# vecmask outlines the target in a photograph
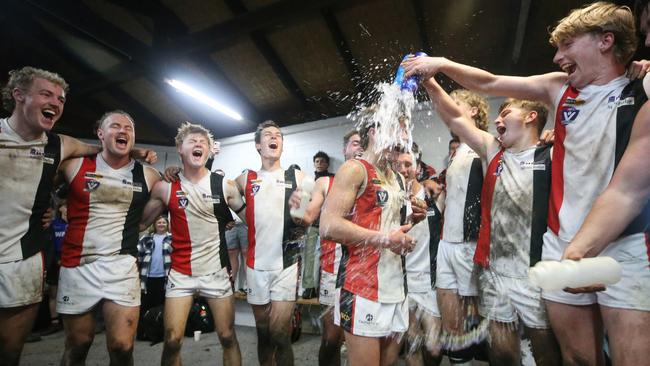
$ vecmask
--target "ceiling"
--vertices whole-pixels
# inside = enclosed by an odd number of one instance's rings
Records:
[[[185,120],[204,124],[219,138],[251,132],[260,121],[271,118],[283,126],[347,114],[357,103],[370,101],[375,95],[372,85],[390,79],[403,54],[421,50],[499,73],[523,75],[553,71],[552,57],[554,50],[548,43],[548,28],[574,8],[588,1],[493,0],[84,0],[5,0],[6,6],[0,16],[0,45],[5,52],[0,59],[0,82],[6,83],[7,71],[27,65],[39,67],[60,73],[71,86],[63,117],[57,124],[55,131],[79,137],[92,137],[92,124],[104,111],[122,109],[132,114],[136,121],[138,142],[171,145],[176,128]],[[164,81],[171,78],[180,79],[198,87],[244,116],[244,121],[235,121],[176,91]],[[618,1],[629,5],[632,1]]]

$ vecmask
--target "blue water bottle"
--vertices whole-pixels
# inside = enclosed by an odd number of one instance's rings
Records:
[[[405,72],[403,67],[400,62],[400,65],[397,70],[395,76],[394,85],[400,85],[400,90],[407,90],[413,93],[417,92],[418,85],[420,80],[419,76],[414,75],[404,80],[404,74]],[[423,52],[416,52],[415,55],[416,57],[421,56],[427,56],[427,54]],[[410,55],[410,54],[403,57],[402,61],[406,60]]]

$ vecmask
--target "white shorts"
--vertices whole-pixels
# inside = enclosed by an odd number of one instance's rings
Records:
[[[233,295],[232,286],[228,272],[226,268],[223,268],[219,271],[201,276],[191,276],[175,271],[174,269],[170,270],[167,282],[165,297],[169,298],[191,296],[195,294],[208,298],[223,298]]]
[[[425,313],[434,317],[440,318],[441,316],[438,306],[437,301],[437,296],[435,288],[425,292],[409,292],[408,295],[409,310],[414,311],[422,311]]]
[[[606,291],[591,293],[573,294],[562,291],[543,291],[542,295],[544,299],[560,303],[575,305],[588,305],[597,303],[608,307],[646,311],[650,311],[650,244],[644,233],[638,233],[618,239],[607,246],[599,256],[608,256],[613,258],[621,265],[622,271],[621,279],[618,283],[607,286]],[[544,260],[559,260],[568,244],[547,230],[543,238],[544,242],[542,255]]]
[[[140,281],[136,258],[130,255],[125,254],[112,256],[100,257],[95,261],[74,267],[61,267],[57,297],[57,312],[64,314],[82,314],[88,312],[103,299],[111,301],[121,306],[136,307],[140,305]]]
[[[40,252],[26,259],[0,264],[0,308],[7,308],[23,306],[38,303],[42,300],[44,274],[43,269],[43,254]]]
[[[479,307],[479,313],[484,317],[490,320],[507,323],[514,322],[521,320],[525,327],[539,329],[550,329],[550,324],[548,320],[544,303],[541,297],[541,289],[532,285],[527,279],[513,278],[497,274],[488,270],[484,270],[479,277],[479,285],[481,289]]]
[[[404,333],[408,328],[409,321],[408,304],[407,298],[398,303],[382,303],[369,300],[339,288],[336,292],[336,298],[334,316],[334,323],[353,335],[372,337],[386,337],[396,333]]]
[[[246,278],[248,287],[247,292],[247,302],[254,305],[262,305],[267,304],[271,301],[296,301],[298,289],[300,268],[298,262],[283,270],[274,270],[268,271],[258,270],[246,267]]]
[[[478,268],[473,262],[473,258],[477,242],[450,243],[440,239],[437,257],[436,280],[436,288],[452,290],[457,290],[459,295],[464,296],[477,296],[478,292],[477,288]]]
[[[320,304],[328,306],[334,306],[336,301],[336,283],[337,275],[323,271],[321,271],[319,293],[319,300]]]

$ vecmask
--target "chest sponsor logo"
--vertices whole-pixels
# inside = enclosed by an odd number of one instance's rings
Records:
[[[633,96],[628,97],[621,99],[618,97],[614,96],[610,96],[608,100],[607,105],[608,109],[620,108],[620,107],[633,105],[635,104],[635,100]]]
[[[546,165],[541,162],[529,161],[527,162],[520,162],[520,168],[523,170],[535,170],[533,171],[539,170],[541,171],[546,170]]]
[[[573,123],[576,119],[579,114],[580,110],[574,107],[570,106],[562,108],[561,113],[561,122],[563,125],[567,125]]]
[[[217,194],[211,195],[204,193],[203,192],[202,197],[203,201],[214,204],[219,204],[220,202],[220,198],[222,198],[218,195]]]
[[[382,189],[376,191],[376,204],[381,207],[384,207],[388,201],[389,197],[389,195],[387,191]]]
[[[122,185],[126,187],[130,187],[135,192],[142,192],[142,184],[138,182],[133,182],[126,179],[123,179],[122,181]]]
[[[287,189],[293,189],[293,184],[290,182],[286,182],[283,180],[276,179],[276,186],[279,187]]]

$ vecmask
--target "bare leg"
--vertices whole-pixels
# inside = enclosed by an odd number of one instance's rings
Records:
[[[562,361],[560,349],[552,329],[535,329],[526,327],[525,330],[531,341],[533,355],[537,366],[548,366],[561,365]]]
[[[600,307],[606,330],[609,337],[609,341],[612,359],[614,365],[621,366],[638,365],[647,364],[648,360],[647,353],[650,342],[650,332],[647,331],[650,327],[650,312],[647,311],[613,308],[601,305]]]
[[[232,277],[233,283],[237,286],[237,279],[239,268],[239,260],[240,250],[238,249],[228,249],[228,254],[232,270],[231,273],[232,273]],[[235,287],[236,290],[238,288],[236,287]]]
[[[425,365],[432,366],[439,365],[442,359],[441,351],[441,347],[439,340],[441,329],[441,318],[433,316],[423,312],[421,318],[421,323],[424,334],[424,346],[422,350]]]
[[[462,301],[456,290],[442,289],[437,289],[437,298],[442,317],[442,329],[449,334],[457,335],[462,333],[464,324],[465,314],[465,309]]]
[[[520,355],[520,342],[518,330],[515,323],[506,323],[494,321],[490,321],[489,332],[490,332],[489,353],[490,363],[494,365],[513,366],[518,366],[521,364]]]
[[[271,342],[275,350],[275,360],[277,365],[292,366],[294,362],[291,340],[291,320],[296,302],[288,301],[272,301],[269,320],[269,330],[271,338]]]
[[[54,319],[58,317],[58,313],[56,311],[56,299],[58,287],[58,285],[50,285],[48,295],[48,306],[50,311],[50,315],[51,319]]]
[[[319,351],[319,366],[326,366],[330,365],[335,366],[340,366],[340,354],[341,344],[344,337],[342,328],[334,324],[333,315],[334,307],[328,307],[322,316],[323,331],[321,343]]]
[[[269,304],[262,305],[251,305],[255,319],[258,339],[258,345],[257,350],[259,363],[263,366],[269,366],[273,365],[274,348],[271,343],[270,328],[269,330],[271,305]]]
[[[0,309],[0,365],[17,366],[19,362],[25,340],[32,328],[38,312],[38,303],[29,305],[18,307]]]
[[[181,365],[180,349],[181,350],[184,333],[189,312],[193,302],[193,296],[184,296],[182,297],[168,297],[165,299],[164,314],[165,337],[161,363],[164,366],[176,366]]]
[[[388,366],[396,364],[399,354],[400,348],[400,344],[398,341],[398,335],[380,338],[380,366]]]
[[[559,344],[564,365],[569,366],[593,365],[602,366],[605,364],[603,351],[603,327],[598,305],[597,304],[581,306],[564,304],[546,300],[546,305],[547,311],[552,328]]]
[[[223,365],[228,366],[237,366],[241,365],[241,354],[239,345],[234,328],[235,311],[234,304],[234,296],[220,299],[212,299],[208,298],[207,301],[213,315],[214,322],[216,331],[223,349]]]
[[[110,366],[133,366],[133,355],[134,341],[136,333],[139,316],[139,306],[125,306],[119,305],[111,301],[105,301],[103,309],[103,314],[105,321],[107,347],[110,359]]]
[[[85,365],[85,361],[90,347],[94,339],[95,331],[95,316],[94,318],[95,307],[86,313],[77,315],[69,315],[63,314],[62,316],[66,338],[65,343],[65,348],[61,363],[62,366]]]
[[[424,362],[422,352],[420,352],[423,341],[422,339],[421,320],[419,316],[421,313],[415,310],[409,310],[409,327],[405,339],[407,343],[405,362],[407,366],[423,366]]]
[[[381,345],[380,338],[375,338],[359,336],[354,335],[346,331],[344,333],[347,346],[347,352],[349,364],[350,366],[365,365],[379,365],[381,360]]]

